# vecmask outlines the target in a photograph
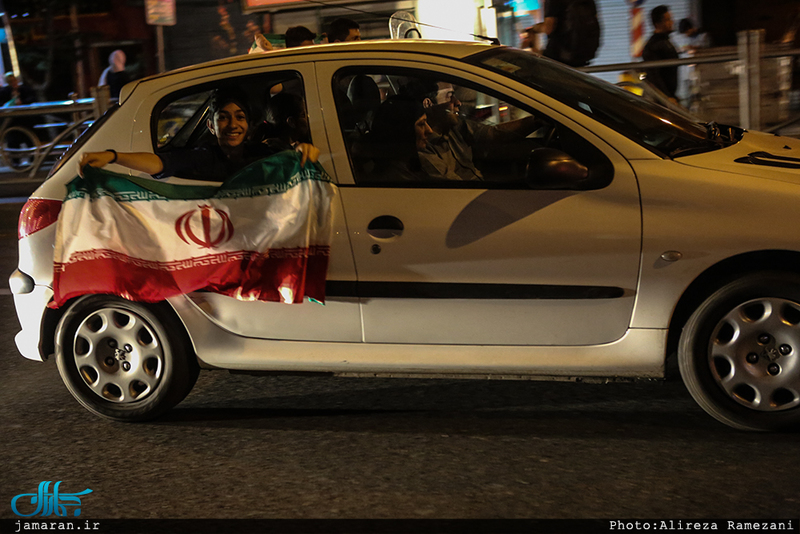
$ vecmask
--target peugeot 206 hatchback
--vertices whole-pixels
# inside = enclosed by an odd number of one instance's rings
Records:
[[[686,386],[704,411],[738,429],[773,430],[799,426],[800,410],[800,141],[696,120],[651,103],[590,76],[520,50],[487,44],[414,41],[374,41],[298,48],[231,58],[147,78],[127,85],[117,104],[79,139],[24,206],[19,223],[19,266],[10,279],[21,329],[15,340],[23,357],[38,361],[54,356],[67,389],[92,413],[115,420],[132,421],[156,417],[185,398],[201,369],[367,376],[550,378],[663,378],[673,356]],[[206,138],[209,98],[215,88],[232,85],[247,92],[260,110],[280,91],[300,96],[305,106],[310,140],[321,152],[320,163],[338,189],[331,203],[331,236],[325,305],[247,301],[205,290],[181,294],[157,303],[134,302],[115,295],[83,295],[54,307],[54,245],[59,214],[82,151],[163,152],[194,145]],[[405,174],[391,158],[408,147],[391,147],[392,136],[378,136],[381,104],[399,97],[423,102],[428,123],[420,123],[419,166]],[[460,137],[432,134],[435,112],[451,122]],[[522,122],[528,126],[520,136],[492,136]],[[105,169],[150,180],[147,175],[112,164]]]

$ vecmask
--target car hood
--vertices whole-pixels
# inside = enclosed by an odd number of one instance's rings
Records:
[[[739,142],[729,147],[702,154],[678,158],[674,161],[690,166],[727,172],[743,175],[800,183],[800,140],[761,132],[747,131]]]

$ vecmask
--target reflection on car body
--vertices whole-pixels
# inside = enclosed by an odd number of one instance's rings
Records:
[[[800,225],[800,169],[773,163],[800,156],[800,141],[701,122],[675,113],[565,66],[510,48],[475,43],[375,42],[279,51],[224,60],[142,80],[126,86],[119,106],[81,141],[81,150],[165,151],[199,142],[204,135],[202,95],[224,82],[240,85],[261,101],[275,86],[303,88],[310,140],[322,150],[321,163],[337,183],[326,306],[247,302],[205,291],[177,296],[157,305],[129,302],[113,296],[88,296],[51,310],[53,223],[67,183],[78,172],[74,149],[32,197],[20,223],[20,264],[11,281],[22,330],[16,341],[25,358],[42,359],[54,355],[73,395],[92,412],[120,421],[154,418],[181,400],[191,388],[199,368],[279,372],[318,372],[351,376],[424,376],[663,378],[667,360],[676,354],[681,374],[694,399],[714,417],[736,428],[762,430],[796,427],[800,418],[800,243],[794,229]],[[472,159],[480,180],[447,180],[424,174],[391,176],[381,172],[393,148],[374,143],[375,115],[387,100],[415,95],[402,89],[415,81],[451,84],[463,118],[492,129],[531,116],[536,123],[524,136],[492,146],[473,144]],[[103,366],[100,349],[78,362],[72,354],[88,316],[120,313],[160,342],[159,360],[168,371],[154,380],[152,391],[125,403],[96,394],[85,381]],[[126,372],[105,372],[104,379],[125,389]],[[137,338],[119,329],[115,342],[133,343]],[[780,212],[780,224],[760,214]]]

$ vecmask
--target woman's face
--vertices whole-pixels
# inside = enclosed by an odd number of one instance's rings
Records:
[[[415,130],[416,144],[417,150],[423,150],[425,147],[427,142],[428,136],[432,131],[427,121],[427,115],[425,114],[416,120],[414,126]]]
[[[298,115],[289,119],[289,124],[293,131],[293,136],[295,141],[305,139],[309,132],[309,124],[307,115],[304,108]]]
[[[245,141],[249,126],[246,114],[235,102],[230,102],[216,112],[213,118],[213,124],[208,125],[212,132],[217,138],[219,146],[223,148],[234,148],[239,146]]]

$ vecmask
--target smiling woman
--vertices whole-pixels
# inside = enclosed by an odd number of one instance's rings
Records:
[[[230,158],[237,156],[237,152],[241,149],[249,130],[249,107],[244,100],[238,99],[235,94],[226,94],[217,92],[211,105],[212,115],[208,125],[210,131],[217,139],[219,145],[225,154]]]
[[[274,151],[262,143],[250,143],[248,135],[254,118],[251,106],[246,93],[241,89],[232,87],[215,91],[211,98],[206,126],[217,142],[213,145],[190,149],[186,148],[162,153],[157,156],[163,163],[163,169],[153,176],[160,179],[170,176],[177,176],[210,181],[220,181],[220,177],[230,176],[240,169],[257,160],[271,155]]]

